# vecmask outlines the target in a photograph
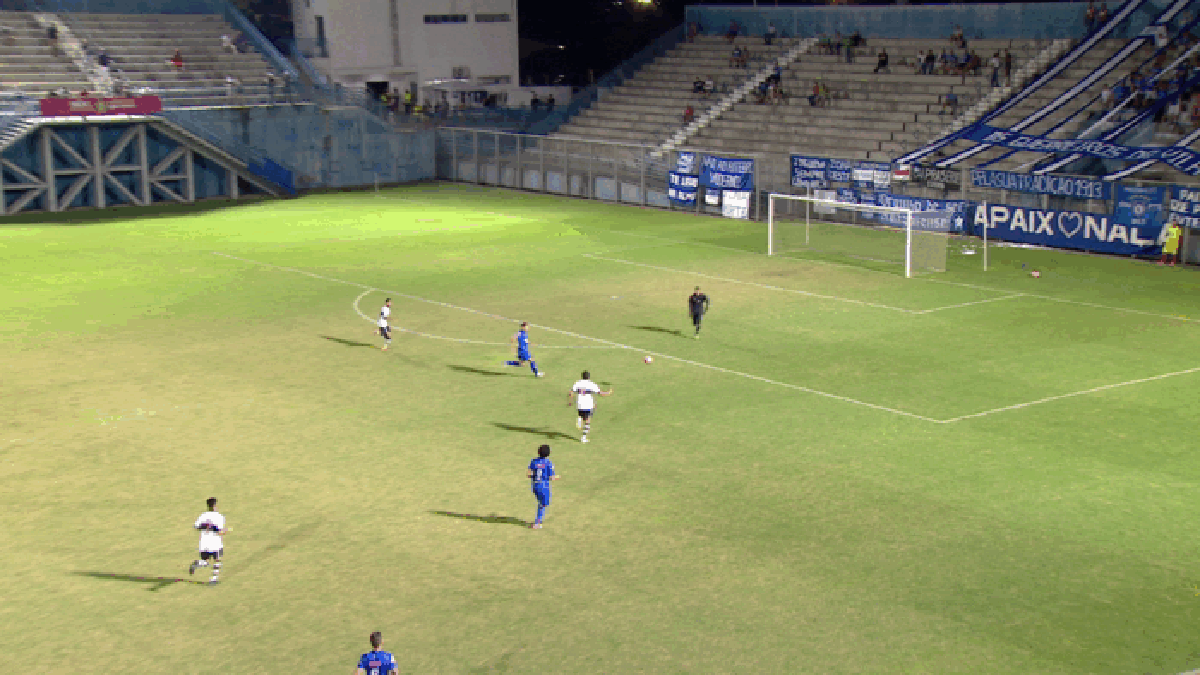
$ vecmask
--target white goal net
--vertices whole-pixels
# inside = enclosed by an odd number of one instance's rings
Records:
[[[918,211],[904,208],[840,202],[832,199],[771,193],[768,204],[768,255],[802,254],[814,257],[866,261],[902,265],[907,277],[925,273],[945,271],[950,237],[954,230],[955,214],[951,211]]]

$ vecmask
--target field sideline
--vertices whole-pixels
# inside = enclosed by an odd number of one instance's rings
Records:
[[[765,256],[765,225],[476,187],[432,184],[232,206],[14,219],[0,223],[0,360],[9,412],[0,431],[0,477],[9,505],[0,651],[13,669],[59,672],[350,672],[371,630],[381,630],[405,672],[683,672],[1176,673],[1200,667],[1198,546],[1200,465],[1193,456],[1200,363],[1200,282],[1194,270],[1050,251],[993,248],[993,271],[953,249],[947,273],[906,280],[894,266],[828,256]],[[220,587],[199,586],[185,573],[197,541],[190,524],[214,495],[232,528]],[[600,402],[591,444],[580,445],[566,391],[584,368],[616,393]],[[561,474],[543,531],[526,529],[535,508],[523,470],[543,442]],[[518,320],[528,320],[542,378],[502,364]],[[696,284],[714,299],[701,339],[692,341],[684,300]],[[393,299],[394,349],[381,353],[371,323],[386,296]]]

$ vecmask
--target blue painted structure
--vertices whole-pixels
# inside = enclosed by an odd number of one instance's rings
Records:
[[[948,5],[865,5],[762,7],[710,5],[688,6],[685,20],[700,23],[706,34],[724,34],[731,20],[738,20],[742,35],[762,35],[771,20],[786,37],[812,37],[840,32],[845,36],[859,30],[865,37],[902,38],[944,38],[949,36],[956,25],[961,26],[967,38],[1009,39],[1036,39],[1077,38],[1085,34],[1086,2]],[[1129,37],[1161,11],[1161,7],[1147,6],[1134,15],[1113,37]]]

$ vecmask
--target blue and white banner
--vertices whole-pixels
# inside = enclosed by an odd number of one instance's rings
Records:
[[[1142,147],[1126,146],[1097,139],[1053,139],[1037,135],[1024,134],[981,124],[969,129],[962,137],[967,140],[1017,150],[1052,153],[1073,153],[1085,156],[1126,161],[1156,160],[1165,163],[1188,175],[1200,175],[1200,153],[1185,147],[1170,146],[1164,147]]]
[[[1144,231],[1148,231],[1152,227],[1161,229],[1165,222],[1163,205],[1166,195],[1166,187],[1136,187],[1120,185],[1117,190],[1117,202],[1114,212],[1114,219],[1119,222],[1140,228]]]
[[[668,197],[673,203],[681,205],[695,205],[699,180],[697,176],[673,171],[669,173],[668,190]]]
[[[970,169],[971,184],[976,187],[980,187],[1039,194],[1049,194],[1084,199],[1101,199],[1106,200],[1111,198],[1111,184],[1103,181],[1069,176],[1022,174],[994,170]]]
[[[747,191],[724,190],[721,194],[722,196],[722,216],[729,218],[748,219],[750,210],[750,200],[751,192]]]
[[[1010,206],[989,204],[971,208],[969,213],[972,232],[981,233],[984,226],[988,228],[988,238],[1053,247],[1077,249],[1113,254],[1132,255],[1157,255],[1162,245],[1165,228],[1160,226],[1140,227],[1118,222],[1115,217],[1103,214],[1068,211],[1052,211]]]
[[[868,189],[889,188],[891,180],[891,167],[889,163],[865,162],[858,162],[852,171],[852,182],[854,187]]]
[[[823,189],[828,187],[827,171],[830,160],[825,158],[791,155],[791,186],[796,187],[805,187],[819,189]]]
[[[754,159],[733,159],[707,155],[703,155],[701,159],[700,184],[708,188],[743,190],[754,190],[753,178],[754,168]]]
[[[693,175],[697,174],[697,156],[695,152],[690,152],[680,151],[677,156],[676,169],[677,173]]]
[[[830,159],[827,170],[827,179],[832,182],[838,182],[849,183],[852,179],[852,174],[858,162],[854,160]]]
[[[1170,222],[1189,228],[1200,228],[1200,188],[1191,188],[1179,186],[1172,186],[1169,212]]]

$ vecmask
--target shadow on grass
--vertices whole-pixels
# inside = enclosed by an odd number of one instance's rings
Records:
[[[375,347],[375,345],[368,343],[359,342],[342,338],[322,335],[321,338],[343,345],[353,347]]]
[[[493,515],[487,516],[459,513],[435,510],[429,512],[434,515],[494,524],[502,524],[515,525],[525,527],[529,526],[528,522],[514,517]]]
[[[75,575],[107,580],[112,580],[151,585],[147,591],[155,592],[176,583],[199,585],[207,585],[206,581],[189,578],[184,578],[153,576],[145,576],[91,571],[75,571]]]
[[[451,364],[446,367],[452,370],[459,372],[479,375],[491,377],[504,377],[513,376],[517,374],[513,372],[499,372],[490,370],[486,370],[465,366]]]
[[[507,431],[538,435],[550,440],[560,439],[563,440],[578,440],[570,435],[555,431],[550,431],[543,428],[527,427],[513,425],[497,422],[492,422],[493,426]]]
[[[631,328],[638,330],[649,332],[653,332],[671,335],[679,337],[685,337],[683,331],[678,329],[669,329],[657,326],[628,326]]]

